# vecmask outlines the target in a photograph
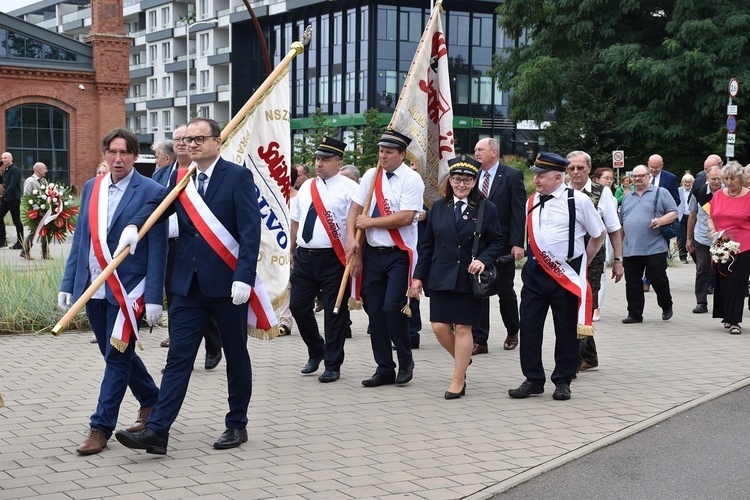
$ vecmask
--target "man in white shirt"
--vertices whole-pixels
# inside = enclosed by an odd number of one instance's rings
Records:
[[[346,264],[345,247],[347,230],[346,221],[353,197],[358,189],[358,184],[340,173],[346,143],[329,137],[324,137],[316,152],[315,168],[317,176],[301,185],[290,212],[291,222],[290,228],[293,262],[291,285],[290,309],[298,326],[300,335],[308,347],[308,362],[300,372],[310,374],[318,370],[320,362],[324,360],[325,372],[317,379],[324,383],[334,382],[340,378],[340,368],[344,359],[344,345],[349,323],[349,312],[347,306],[341,307],[337,315],[333,311]],[[324,328],[325,340],[321,337],[313,309],[315,297],[320,290],[324,309]]]
[[[29,193],[35,189],[40,189],[41,185],[41,180],[46,176],[47,168],[45,164],[41,162],[36,162],[33,167],[33,174],[24,181],[23,192],[24,195]],[[24,249],[21,250],[20,257],[29,260],[33,260],[30,254],[33,243],[34,233],[30,232],[27,236],[25,242]],[[42,246],[42,253],[43,259],[51,260],[53,258],[49,255],[48,246],[48,240],[45,236],[41,238]]]
[[[423,207],[424,184],[420,176],[404,163],[407,148],[412,139],[397,131],[389,129],[382,136],[379,145],[379,164],[383,169],[369,169],[364,175],[352,202],[347,221],[348,232],[346,249],[348,259],[353,259],[352,272],[354,277],[363,272],[363,287],[367,290],[366,301],[371,333],[370,337],[377,369],[372,377],[361,382],[366,388],[390,384],[405,385],[412,379],[414,366],[408,327],[408,318],[403,311],[408,310],[407,290],[411,287],[411,277],[417,258],[417,214]],[[366,245],[361,246],[355,237],[354,228],[364,230],[366,235]],[[375,183],[371,204],[367,213],[363,213],[369,191]],[[395,347],[398,358],[398,375],[391,349],[391,341]]]

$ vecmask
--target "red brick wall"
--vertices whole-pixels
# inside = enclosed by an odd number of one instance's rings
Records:
[[[92,3],[92,31],[86,42],[92,45],[94,52],[94,72],[50,70],[7,66],[0,66],[0,150],[5,148],[5,110],[23,104],[35,103],[55,106],[69,114],[69,140],[70,184],[82,187],[85,181],[94,176],[96,168],[102,159],[101,148],[101,138],[116,127],[124,127],[126,123],[125,104],[129,82],[129,48],[132,40],[124,35],[122,17],[122,0],[98,0]],[[85,90],[78,88],[83,83]]]

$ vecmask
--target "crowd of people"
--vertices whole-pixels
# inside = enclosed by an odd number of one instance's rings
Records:
[[[295,324],[309,355],[300,373],[313,374],[323,366],[320,383],[339,381],[352,328],[348,308],[336,304],[344,275],[348,297],[365,307],[375,370],[362,386],[407,385],[415,375],[414,349],[419,349],[421,323],[419,299],[429,295],[429,322],[437,340],[454,361],[443,398],[453,401],[467,395],[466,375],[473,356],[489,353],[491,299],[477,297],[471,283],[494,267],[494,290],[505,329],[504,350],[520,349],[521,385],[508,391],[511,399],[543,394],[548,375],[542,362],[543,330],[550,309],[554,326],[553,400],[568,400],[576,374],[600,368],[593,327],[605,312],[603,306],[607,281],[625,278],[626,324],[642,323],[647,291],[652,287],[664,322],[674,314],[667,269],[672,244],[665,230],[678,220],[677,257],[695,262],[695,314],[707,313],[713,292],[712,315],[732,334],[739,334],[750,273],[750,169],[710,154],[699,175],[683,174],[680,185],[657,154],[615,185],[615,171],[605,167],[592,170],[592,159],[585,151],[570,151],[565,157],[549,152],[540,153],[531,166],[535,191],[528,199],[521,170],[500,163],[498,142],[488,137],[477,142],[473,156],[460,155],[450,161],[444,197],[425,207],[423,178],[405,162],[411,137],[390,128],[380,138],[378,165],[360,176],[356,166],[343,164],[346,142],[325,136],[316,149],[314,170],[304,165],[293,166],[290,210],[291,274],[286,302],[279,309],[281,337],[290,336]],[[214,444],[217,449],[235,448],[247,440],[247,413],[252,391],[252,374],[246,332],[248,301],[255,276],[260,238],[260,218],[251,171],[220,158],[221,133],[215,121],[198,117],[174,130],[173,139],[153,145],[158,167],[151,180],[133,167],[140,150],[136,137],[126,129],[116,129],[102,139],[103,162],[83,188],[79,219],[57,301],[65,310],[120,252],[129,252],[123,264],[85,306],[105,367],[97,405],[78,453],[99,454],[113,434],[124,446],[157,454],[167,453],[170,428],[180,411],[200,344],[206,339],[205,370],[214,369],[225,357],[229,408],[224,431]],[[141,320],[152,326],[161,319],[165,289],[169,314],[169,335],[161,344],[169,349],[159,388],[136,351]],[[138,230],[194,161],[198,173],[145,236],[139,239]],[[13,213],[17,170],[9,153],[2,154],[3,210]],[[134,424],[117,432],[118,411],[128,386],[140,406]],[[37,162],[20,193],[39,187],[47,166]],[[237,262],[231,267],[209,240],[224,248],[237,247]],[[31,242],[20,229],[17,244],[23,258],[30,258]],[[520,304],[514,288],[515,262],[522,259]],[[322,332],[315,316],[323,311]],[[205,220],[224,228],[217,232]]]

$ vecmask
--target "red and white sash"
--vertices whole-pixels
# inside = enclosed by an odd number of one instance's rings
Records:
[[[411,284],[412,276],[416,266],[417,260],[417,240],[416,233],[410,225],[401,227],[397,229],[388,229],[388,232],[395,245],[402,250],[407,252],[410,263],[410,270],[407,283],[407,288],[411,288]],[[375,179],[374,198],[381,216],[385,217],[399,211],[399,200],[394,196],[389,182],[387,182],[386,171],[381,168],[381,174]],[[374,210],[374,204],[370,213]]]
[[[132,291],[127,292],[120,279],[116,269],[106,280],[120,308],[109,342],[120,352],[125,352],[133,336],[138,343],[139,319],[144,310],[145,276]],[[89,207],[89,217],[92,249],[95,257],[101,269],[105,269],[112,259],[111,253],[106,243],[107,233],[107,215],[109,188],[111,181],[111,175],[97,176],[93,186],[91,200]]]
[[[201,235],[216,253],[233,271],[236,269],[239,252],[239,244],[231,234],[215,216],[197,191],[193,182],[188,182],[186,187],[180,194],[178,198],[193,224]],[[247,323],[251,328],[266,331],[273,329],[278,323],[269,297],[257,273],[255,281],[249,300],[248,317]],[[187,173],[188,169],[179,168],[177,174],[177,184],[183,179]]]
[[[549,246],[544,239],[543,232],[539,226],[539,217],[542,210],[532,209],[539,197],[538,192],[529,198],[527,206],[527,231],[531,248],[539,263],[548,275],[556,281],[564,288],[578,297],[578,321],[577,332],[579,337],[593,335],[594,329],[592,319],[592,311],[590,306],[592,299],[592,294],[587,282],[587,258],[585,250],[581,257],[580,273],[575,271],[567,262],[565,257],[558,256],[549,250]]]
[[[340,220],[336,213],[327,209],[325,205],[331,205],[328,187],[323,182],[323,189],[318,190],[318,178],[315,178],[310,185],[312,202],[335,252],[342,265],[346,268],[346,255],[345,248],[346,234],[342,229],[345,225],[345,221]],[[361,303],[361,276],[350,277],[350,297],[356,303]]]

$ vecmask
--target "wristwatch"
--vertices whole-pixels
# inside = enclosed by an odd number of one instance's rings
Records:
[[[615,257],[614,260],[616,262],[622,262],[622,259],[620,258]]]

